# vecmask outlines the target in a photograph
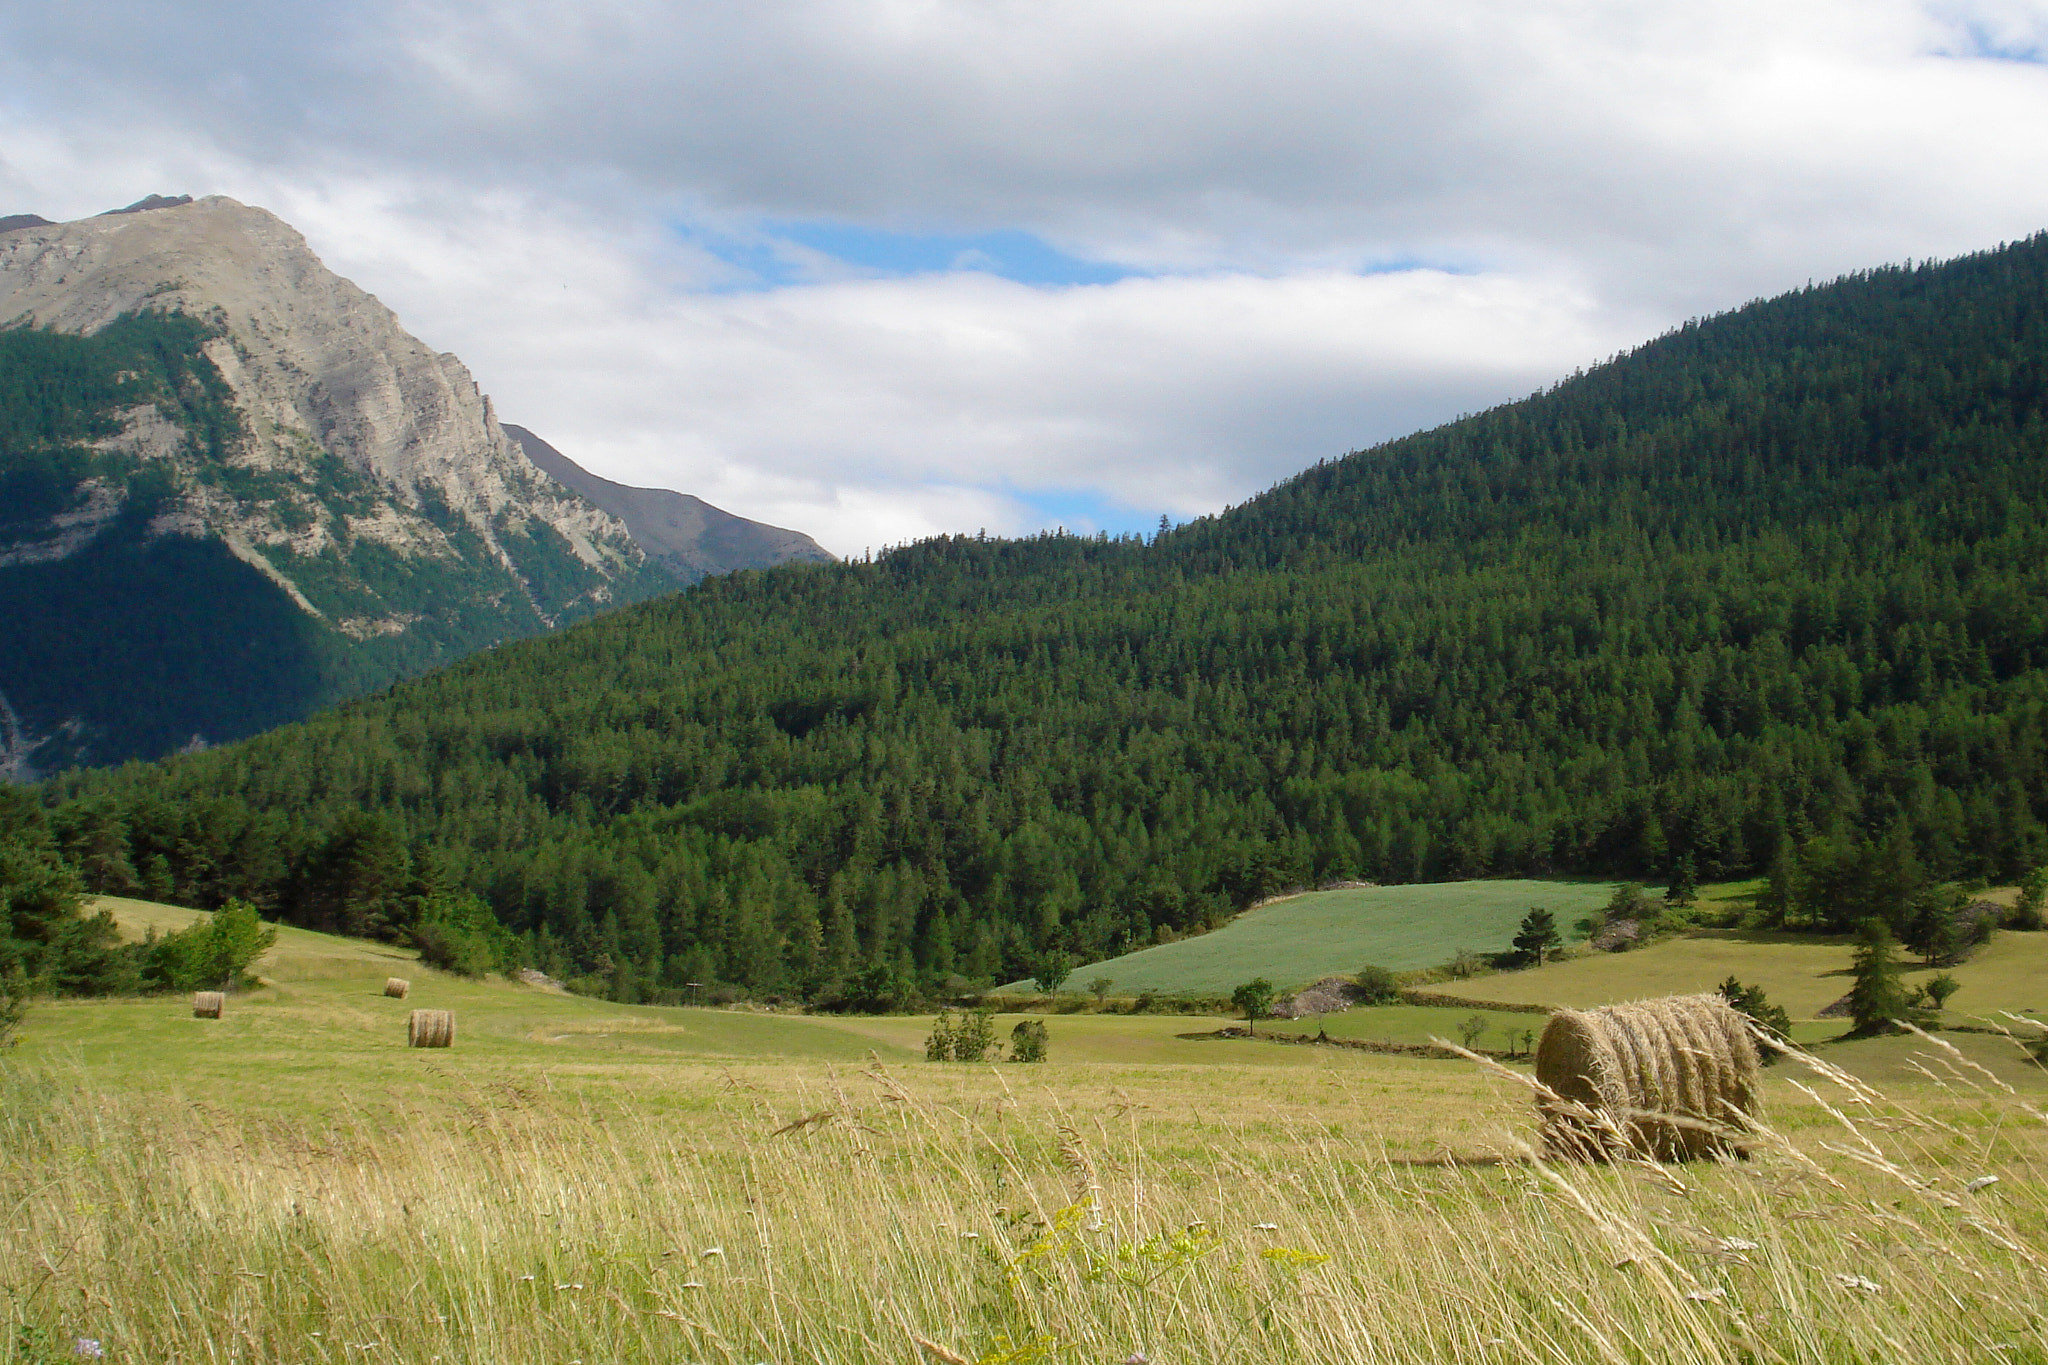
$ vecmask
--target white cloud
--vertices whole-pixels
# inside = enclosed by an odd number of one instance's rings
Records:
[[[77,0],[0,14],[0,210],[74,217],[155,191],[235,194],[295,221],[331,264],[386,299],[424,340],[465,357],[505,412],[608,476],[679,487],[853,551],[937,529],[1028,529],[1054,494],[1184,515],[1235,500],[1316,459],[1522,392],[1695,313],[1886,260],[1970,251],[2048,225],[2046,5],[2018,0],[1915,4],[1908,0],[1444,0],[1426,5],[1318,0],[763,0],[743,6],[641,0],[374,0],[344,7],[188,0]],[[892,279],[771,238],[775,219],[947,232],[1027,230],[1076,256],[1156,273],[1100,286],[1027,288],[985,275],[970,251],[951,272]],[[742,292],[748,266],[692,243],[724,238],[781,260],[773,286]]]

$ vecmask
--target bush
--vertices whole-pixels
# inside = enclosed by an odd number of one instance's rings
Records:
[[[1789,1041],[1790,1021],[1788,1012],[1781,1007],[1771,1004],[1760,987],[1744,984],[1732,975],[1717,988],[1720,995],[1736,1010],[1758,1027],[1781,1042]],[[1763,1065],[1774,1065],[1780,1054],[1771,1048],[1758,1048],[1759,1060]]]
[[[428,895],[421,904],[419,921],[408,934],[424,965],[468,977],[479,977],[490,971],[514,966],[519,944],[479,897],[469,893]]]
[[[1366,1005],[1379,1005],[1397,1003],[1401,1000],[1399,981],[1394,972],[1376,964],[1370,964],[1360,969],[1353,979],[1353,986],[1359,1003]]]
[[[2024,931],[2040,931],[2044,924],[2044,900],[2048,900],[2048,867],[2035,868],[2021,881],[2018,896],[2006,923],[2006,927]]]
[[[1048,1033],[1044,1024],[1037,1020],[1024,1020],[1017,1024],[1011,1032],[1009,1061],[1019,1063],[1032,1063],[1043,1062],[1046,1058],[1048,1042]]]
[[[277,928],[264,926],[256,909],[244,900],[230,900],[207,919],[163,937],[147,940],[143,946],[143,977],[149,984],[168,990],[226,990],[254,984],[247,969],[277,941]]]
[[[992,1009],[965,1011],[946,1009],[939,1011],[925,1045],[925,1055],[929,1061],[982,1062],[995,1046]]]
[[[28,1003],[29,983],[26,975],[17,968],[0,979],[0,1048],[11,1047],[18,1041],[15,1036],[26,1017]]]

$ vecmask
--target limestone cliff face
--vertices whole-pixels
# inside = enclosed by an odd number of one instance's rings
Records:
[[[612,597],[611,580],[643,572],[648,560],[619,520],[541,474],[499,426],[490,403],[457,357],[435,352],[405,331],[390,308],[324,267],[295,229],[263,210],[218,196],[170,206],[0,231],[0,321],[89,335],[138,310],[172,311],[212,320],[220,333],[205,343],[205,354],[232,390],[245,433],[225,455],[228,464],[318,490],[329,458],[366,485],[370,505],[341,513],[313,495],[252,501],[191,478],[176,507],[159,516],[159,532],[218,535],[240,556],[283,584],[293,582],[291,562],[368,540],[406,557],[458,557],[442,508],[475,533],[487,554],[520,578],[535,611],[550,623],[573,604],[552,598],[506,546],[506,532],[553,531],[595,579],[580,585],[594,603]],[[182,464],[183,433],[167,426],[155,408],[141,404],[104,447]],[[342,629],[384,632],[405,628],[396,610],[373,620],[347,619]]]

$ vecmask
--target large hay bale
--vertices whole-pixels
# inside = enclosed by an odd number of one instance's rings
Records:
[[[417,1048],[439,1048],[452,1046],[454,1034],[454,1017],[452,1011],[417,1009],[410,1013],[408,1028],[408,1045]]]
[[[216,1019],[222,1018],[226,996],[222,991],[201,991],[194,994],[192,1007],[194,1017]]]
[[[1625,1150],[1663,1160],[1689,1160],[1730,1151],[1757,1104],[1760,1064],[1746,1019],[1716,993],[1649,1000],[1585,1011],[1555,1011],[1536,1048],[1536,1078],[1550,1092],[1538,1099],[1546,1151],[1553,1156],[1602,1161]]]
[[[405,999],[409,993],[410,987],[409,980],[395,977],[388,977],[384,987],[383,995],[390,998]]]

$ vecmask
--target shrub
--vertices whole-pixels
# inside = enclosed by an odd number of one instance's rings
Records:
[[[2032,870],[2020,883],[2019,894],[2006,923],[2009,928],[2026,931],[2040,931],[2044,924],[2044,900],[2048,900],[2048,866]]]
[[[1043,1022],[1036,1020],[1025,1020],[1018,1023],[1011,1032],[1009,1061],[1019,1063],[1036,1063],[1045,1061],[1048,1044],[1048,1032]]]
[[[25,1019],[28,1005],[29,981],[25,974],[17,967],[0,980],[0,1048],[11,1047],[18,1041],[15,1036]]]
[[[408,934],[424,965],[474,978],[513,965],[518,949],[517,940],[506,930],[480,898],[470,893],[429,895],[420,906],[420,920]]]
[[[1475,1048],[1490,1026],[1489,1020],[1483,1015],[1475,1014],[1470,1016],[1457,1026],[1463,1046],[1470,1050]]]
[[[1359,970],[1352,981],[1359,1004],[1376,1005],[1398,1003],[1401,999],[1399,982],[1394,972],[1376,964],[1369,964]]]
[[[1760,987],[1743,984],[1732,974],[1717,989],[1721,997],[1751,1022],[1779,1041],[1789,1041],[1790,1021],[1788,1012],[1781,1007],[1771,1004]],[[1760,1065],[1773,1065],[1780,1055],[1774,1049],[1758,1048]]]
[[[1935,1011],[1944,1010],[1946,1001],[1961,987],[1961,983],[1951,975],[1945,972],[1924,983],[1920,988],[1920,993]]]
[[[932,1061],[982,1062],[995,1046],[992,1010],[983,1008],[971,1011],[943,1009],[935,1018],[933,1029],[925,1043],[925,1056]]]
[[[1090,980],[1087,988],[1094,997],[1098,1007],[1102,1005],[1109,991],[1115,983],[1113,978],[1106,976],[1099,976]]]
[[[251,964],[276,942],[277,928],[264,926],[256,909],[245,901],[230,900],[206,920],[196,922],[185,929],[146,942],[143,948],[143,976],[151,984],[169,990],[225,990],[254,983],[247,973]]]

